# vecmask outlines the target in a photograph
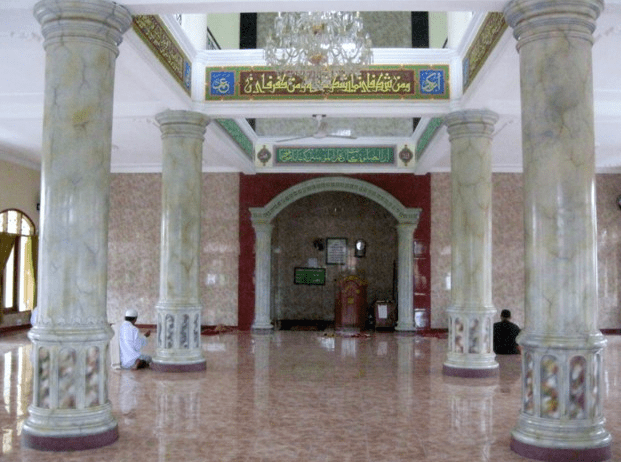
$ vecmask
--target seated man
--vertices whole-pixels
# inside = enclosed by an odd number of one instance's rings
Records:
[[[119,331],[119,343],[121,367],[127,369],[140,369],[148,367],[152,360],[150,356],[141,354],[142,348],[146,346],[150,331],[147,331],[143,336],[135,325],[139,313],[134,309],[128,309],[125,314],[125,320],[121,325]]]
[[[511,315],[510,310],[504,309],[501,312],[501,321],[494,323],[493,330],[493,349],[496,354],[519,354],[521,350],[516,341],[517,336],[520,332],[520,328],[515,324],[510,321]]]

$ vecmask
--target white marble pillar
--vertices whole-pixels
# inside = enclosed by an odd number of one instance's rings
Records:
[[[255,230],[256,239],[255,250],[255,316],[252,328],[254,330],[269,330],[273,329],[270,313],[271,299],[271,247],[272,225],[252,215],[252,223]]]
[[[94,448],[113,443],[118,437],[117,423],[113,416],[107,392],[108,366],[108,343],[112,335],[106,312],[108,215],[113,93],[115,64],[122,35],[132,23],[129,11],[117,4],[101,0],[73,1],[40,1],[34,8],[35,17],[41,24],[46,56],[44,113],[42,157],[42,209],[40,239],[38,323],[28,332],[33,344],[33,399],[23,429],[23,445],[34,448],[48,450],[70,450]]]
[[[399,223],[397,226],[398,238],[398,302],[397,306],[398,312],[398,321],[395,330],[399,332],[410,332],[415,330],[413,299],[414,301],[413,244],[413,234],[417,227],[417,223]]]
[[[157,318],[157,345],[152,368],[162,371],[179,372],[205,370],[206,362],[201,350],[201,310],[199,282],[202,164],[203,141],[208,119],[204,114],[178,110],[168,110],[157,115],[156,119],[160,126],[163,148],[161,240],[160,263],[160,295],[156,306]]]
[[[511,448],[522,456],[542,460],[578,460],[601,461],[611,457],[611,435],[604,429],[602,364],[605,341],[597,326],[597,264],[592,54],[593,34],[596,20],[604,6],[602,0],[515,0],[508,3],[504,11],[507,22],[514,29],[520,61],[525,211],[525,326],[518,340],[523,352],[522,373],[522,405],[517,425],[512,434]]]
[[[447,356],[443,369],[444,374],[463,377],[486,377],[498,374],[498,367],[493,350],[493,320],[495,313],[492,303],[492,227],[492,190],[491,173],[492,135],[498,116],[490,110],[465,110],[449,113],[445,119],[451,145],[451,198],[452,202],[451,225],[452,230],[451,305],[447,310],[449,321],[449,342]]]

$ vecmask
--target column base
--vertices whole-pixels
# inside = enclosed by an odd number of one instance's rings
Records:
[[[398,322],[396,327],[395,328],[395,332],[414,332],[418,331],[413,321],[409,321],[411,322]]]
[[[497,363],[495,367],[487,368],[471,368],[455,367],[444,364],[443,367],[443,374],[447,376],[466,378],[484,378],[495,377],[499,375],[499,368]]]
[[[84,435],[64,436],[44,436],[32,433],[24,429],[22,435],[22,446],[43,451],[72,451],[93,449],[109,445],[115,442],[118,438],[118,427],[116,424],[113,428],[100,433]]]
[[[160,362],[154,359],[150,366],[151,369],[158,372],[198,372],[206,370],[206,360],[190,363],[176,363]]]
[[[413,337],[421,335],[419,330],[409,330],[399,331],[395,330],[393,334],[397,337]]]
[[[523,457],[550,462],[581,462],[586,461],[593,462],[597,462],[609,460],[612,456],[611,448],[610,444],[601,447],[587,448],[552,448],[536,446],[522,442],[512,437],[510,445],[511,450]]]
[[[344,326],[340,326],[335,328],[335,333],[339,335],[346,336],[353,336],[361,333],[361,328],[359,327]]]

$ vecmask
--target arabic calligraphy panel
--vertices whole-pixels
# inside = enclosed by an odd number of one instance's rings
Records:
[[[355,164],[394,164],[394,147],[379,146],[381,147],[312,147],[308,148],[294,147],[280,147],[276,148],[276,155],[275,162],[282,164],[291,164],[295,163],[300,164],[334,163]]]
[[[206,100],[225,99],[328,99],[332,98],[337,99],[384,99],[388,98],[401,99],[449,99],[449,65],[413,65],[411,66],[371,66],[361,72],[360,76],[351,75],[347,78],[334,78],[331,83],[320,90],[314,89],[296,76],[280,74],[270,68],[233,67],[225,68],[206,68]]]

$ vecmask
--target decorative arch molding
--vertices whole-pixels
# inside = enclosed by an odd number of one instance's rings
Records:
[[[420,217],[421,209],[404,207],[394,196],[382,189],[365,181],[344,177],[322,177],[303,182],[288,189],[278,195],[263,207],[250,208],[251,216],[253,224],[268,224],[285,208],[303,197],[319,193],[336,191],[352,193],[365,197],[379,204],[392,214],[401,225],[407,223],[417,225]]]
[[[418,225],[421,209],[404,207],[396,198],[384,190],[365,181],[344,177],[323,177],[306,181],[292,187],[279,194],[264,207],[250,208],[252,224],[256,233],[255,252],[255,318],[251,329],[259,331],[273,329],[270,312],[271,290],[271,246],[272,221],[284,208],[300,199],[317,193],[338,191],[356,194],[368,198],[388,210],[397,219],[398,245],[398,320],[396,331],[412,331],[416,329],[413,313],[413,234]]]

